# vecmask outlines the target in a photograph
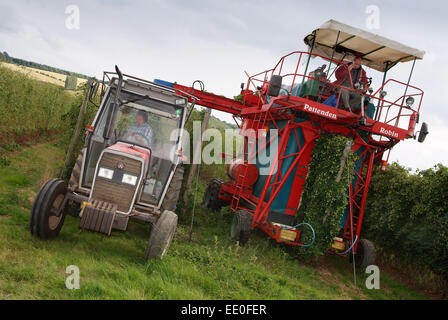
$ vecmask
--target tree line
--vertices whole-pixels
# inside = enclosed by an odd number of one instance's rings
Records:
[[[25,60],[17,58],[11,57],[6,51],[4,52],[0,52],[0,61],[6,62],[33,68],[62,74],[69,76],[73,76],[79,78],[81,78],[88,79],[93,78],[86,75],[57,68],[42,64]]]

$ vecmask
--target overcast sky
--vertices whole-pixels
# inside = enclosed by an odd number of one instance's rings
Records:
[[[359,28],[367,29],[366,20],[369,15],[365,10],[370,4],[379,7],[379,28],[370,31],[427,52],[424,59],[416,63],[412,83],[425,91],[421,113],[421,120],[429,123],[430,133],[423,145],[411,139],[400,143],[392,151],[391,158],[408,167],[426,169],[440,162],[448,166],[448,98],[441,94],[447,93],[447,81],[448,61],[445,57],[448,51],[446,14],[448,6],[446,1],[326,1],[254,1],[232,0],[208,1],[191,0],[166,1],[156,0],[138,1],[126,0],[52,1],[0,0],[0,51],[6,51],[12,56],[98,77],[106,70],[112,71],[115,64],[119,65],[123,72],[150,80],[158,78],[189,85],[196,79],[202,80],[207,90],[230,97],[239,94],[239,84],[247,80],[244,70],[252,74],[272,67],[282,55],[295,50],[307,50],[302,40],[306,35],[329,19],[334,19]],[[79,9],[79,29],[69,29],[66,22],[70,15],[65,12],[68,5],[76,5]],[[405,82],[412,63],[405,63],[396,67],[391,76]],[[216,116],[230,122],[232,118],[223,113],[213,112]]]

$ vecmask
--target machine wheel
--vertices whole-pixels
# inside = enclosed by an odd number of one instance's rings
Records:
[[[73,189],[74,187],[79,185],[79,180],[81,173],[82,164],[84,152],[85,152],[85,148],[83,148],[80,153],[78,157],[72,170],[71,176],[69,182],[69,187]],[[68,205],[67,206],[67,213],[72,216],[75,217],[79,217],[80,208],[80,204],[72,201],[69,201]]]
[[[180,164],[177,168],[171,181],[167,191],[161,207],[162,211],[164,210],[175,211],[176,209],[178,200],[180,196],[180,193],[182,185],[184,173],[184,169]]]
[[[223,181],[219,179],[213,179],[211,180],[210,180],[208,185],[205,191],[203,199],[203,205],[207,208],[212,209],[212,211],[219,212],[224,204],[224,202],[218,197],[220,188],[223,183]]]
[[[160,259],[166,254],[174,236],[178,220],[178,216],[172,211],[164,210],[161,215],[157,222],[153,225],[148,243],[145,252],[145,261],[152,259]]]
[[[30,229],[31,233],[39,238],[44,239],[55,237],[59,234],[65,219],[65,215],[64,208],[60,207],[64,204],[64,198],[67,191],[67,184],[62,179],[50,179],[42,186],[34,202],[31,213],[30,224]],[[57,211],[61,210],[60,216],[56,216]]]
[[[71,176],[69,182],[69,186],[72,187],[79,184],[79,180],[81,173],[82,164],[84,152],[85,152],[85,148],[83,148],[80,153],[78,157],[72,170]]]
[[[374,244],[370,240],[364,239],[360,239],[357,247],[357,251],[355,255],[355,257],[356,267],[357,267],[361,269],[365,269],[367,266],[376,264],[375,263],[376,257],[376,250]]]
[[[252,227],[252,215],[248,212],[244,210],[238,210],[235,214],[232,221],[230,232],[231,240],[239,242],[239,245],[244,246],[248,242],[250,235]]]

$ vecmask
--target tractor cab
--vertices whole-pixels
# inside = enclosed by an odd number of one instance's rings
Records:
[[[92,189],[97,171],[97,166],[103,152],[125,152],[138,151],[137,156],[143,159],[142,174],[144,181],[141,191],[136,200],[147,207],[160,207],[162,195],[166,188],[170,174],[179,162],[177,150],[180,150],[180,136],[184,123],[185,110],[187,102],[185,98],[149,85],[145,86],[131,79],[124,82],[119,93],[118,104],[116,102],[118,78],[111,78],[111,84],[104,94],[101,106],[86,140],[86,150],[85,163],[79,184],[80,188],[87,190]]]
[[[122,74],[117,67],[115,73],[104,72],[101,93],[101,101],[92,124],[87,126],[85,142],[73,169],[68,185],[60,179],[53,179],[44,184],[33,206],[31,222],[31,232],[40,238],[47,238],[56,236],[61,228],[67,211],[75,217],[80,217],[79,228],[109,235],[113,229],[125,231],[130,218],[153,223],[153,226],[144,259],[161,257],[166,253],[174,234],[177,224],[177,216],[174,212],[178,200],[183,177],[180,155],[182,136],[188,104],[188,99],[167,88],[142,79]],[[101,84],[97,83],[90,87],[89,97],[91,102]]]

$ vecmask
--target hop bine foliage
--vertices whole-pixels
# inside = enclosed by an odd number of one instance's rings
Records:
[[[364,233],[382,247],[396,253],[404,260],[409,260],[419,265],[427,266],[448,278],[448,168],[440,163],[432,168],[414,173],[397,163],[392,163],[384,173],[376,169],[373,174],[368,196],[363,226]]]
[[[301,248],[300,253],[307,255],[312,255],[316,256],[324,254],[327,251],[340,229],[340,221],[348,202],[348,187],[352,180],[355,157],[354,153],[350,150],[342,172],[342,179],[339,181],[336,179],[341,166],[341,158],[346,145],[349,139],[343,136],[324,134],[316,140],[311,159],[307,178],[305,182],[298,216],[299,222],[306,222],[312,225],[315,231],[315,242],[313,246],[306,248]],[[312,235],[310,231],[304,228],[301,239],[305,243],[311,242]]]

